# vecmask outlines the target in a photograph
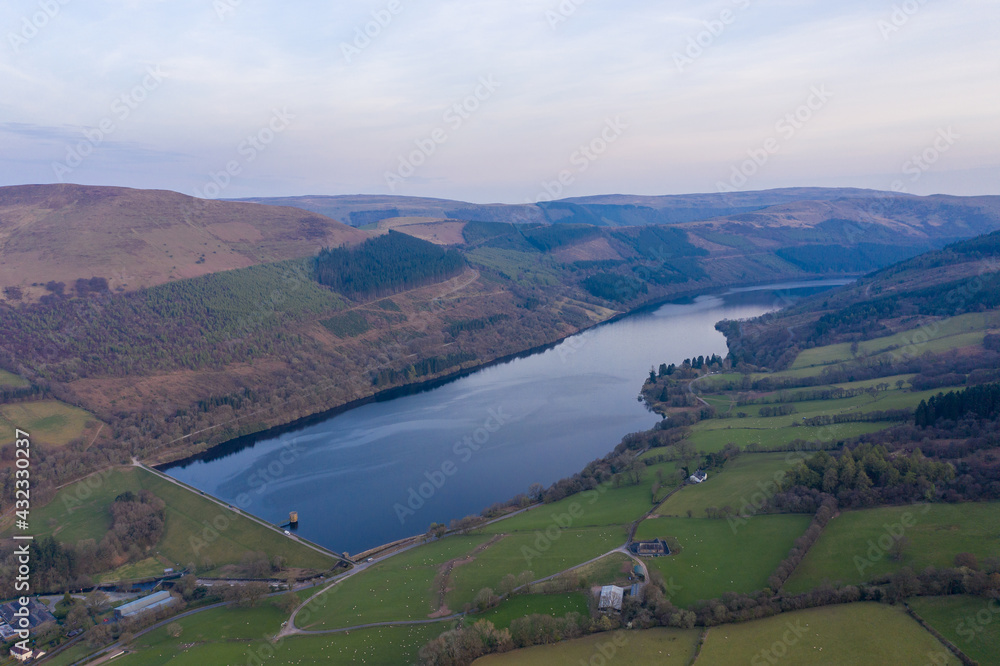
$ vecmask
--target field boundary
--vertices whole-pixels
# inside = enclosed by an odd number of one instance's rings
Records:
[[[967,666],[978,666],[979,662],[970,658],[959,648],[945,637],[936,629],[928,623],[915,611],[910,607],[908,601],[903,601],[902,605],[905,609],[908,615],[916,621],[926,630],[946,647]]]

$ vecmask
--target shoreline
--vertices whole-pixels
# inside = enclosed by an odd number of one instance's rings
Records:
[[[855,280],[860,276],[853,274],[818,276],[812,279],[791,276],[778,282],[742,282],[682,291],[666,296],[652,298],[627,310],[549,342],[482,362],[432,378],[388,388],[294,420],[233,438],[213,445],[202,451],[148,464],[161,473],[201,461],[209,462],[230,455],[264,440],[299,431],[364,405],[391,400],[432,390],[485,369],[548,351],[570,338],[643,312],[653,310],[669,303],[691,298],[729,293],[735,290],[754,291],[791,283],[806,288],[812,283],[824,283]]]

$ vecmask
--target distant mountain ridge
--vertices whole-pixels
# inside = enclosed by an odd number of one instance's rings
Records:
[[[858,200],[925,199],[911,195],[852,188],[784,188],[764,191],[651,196],[619,194],[580,197],[533,204],[478,204],[444,199],[382,195],[317,195],[234,199],[234,201],[296,207],[333,217],[353,226],[362,226],[397,217],[426,217],[494,222],[533,223],[582,223],[600,226],[634,226],[652,224],[680,224],[742,214],[803,201],[829,202]]]

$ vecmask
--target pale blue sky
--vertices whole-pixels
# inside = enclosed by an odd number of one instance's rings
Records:
[[[0,5],[0,185],[57,181],[170,189],[222,197],[304,194],[389,193],[506,202],[534,200],[563,173],[562,197],[617,192],[657,194],[811,185],[901,188],[913,193],[1000,194],[1000,4],[994,0],[808,1],[639,2],[628,0],[408,0],[348,2],[221,0],[8,0]],[[376,12],[384,18],[376,37],[344,52]],[[746,182],[732,171],[750,158],[750,150],[762,164],[745,164]],[[475,111],[446,112],[475,93],[468,104]],[[417,142],[434,147],[432,155],[415,154]],[[909,161],[926,151],[932,165]],[[781,121],[796,110],[807,120]],[[684,53],[699,37],[704,47]],[[577,152],[594,140],[594,153]],[[607,133],[608,120],[622,129]],[[950,128],[949,141],[936,138]]]

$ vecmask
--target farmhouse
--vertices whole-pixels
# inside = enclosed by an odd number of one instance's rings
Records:
[[[699,470],[689,477],[689,482],[697,484],[702,483],[707,480],[707,474],[704,470]]]
[[[16,645],[11,647],[10,651],[10,655],[19,661],[25,662],[29,660],[33,657],[33,651]]]
[[[621,610],[624,596],[624,588],[612,585],[601,587],[600,597],[598,606],[599,610]]]
[[[175,601],[168,591],[162,591],[123,605],[115,609],[115,618],[120,619],[126,617],[134,616],[149,611],[158,610],[170,605]]]

